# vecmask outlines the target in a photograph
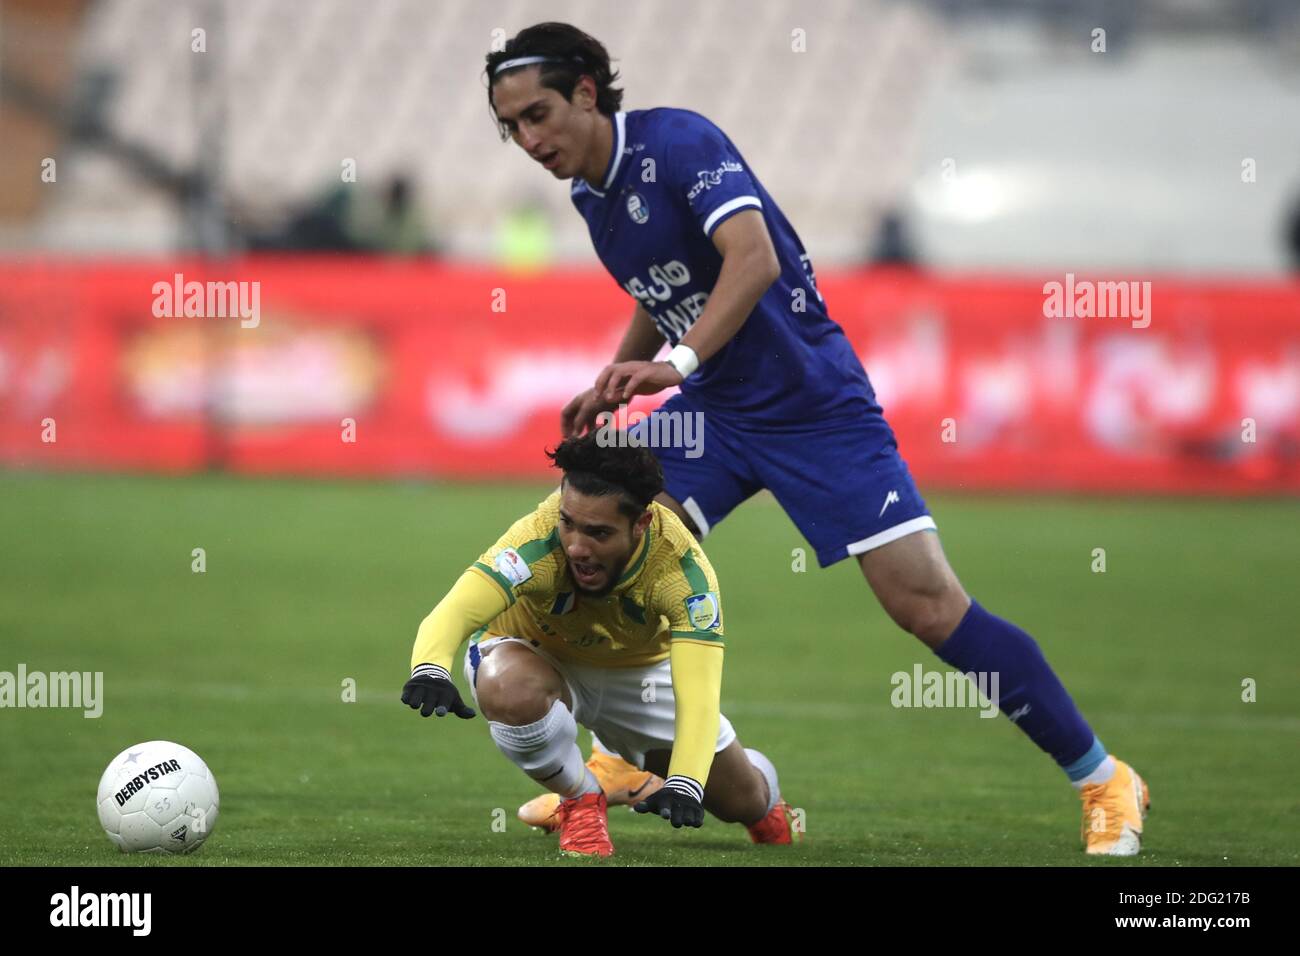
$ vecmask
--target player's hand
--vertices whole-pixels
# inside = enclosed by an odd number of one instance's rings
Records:
[[[421,673],[414,676],[404,685],[401,697],[402,703],[419,710],[422,718],[435,714],[441,718],[450,712],[463,719],[473,718],[477,712],[464,704],[457,689],[450,679],[450,674],[441,666],[427,664],[421,666]]]
[[[595,387],[597,394],[607,402],[623,402],[636,395],[650,395],[679,384],[683,381],[681,374],[671,365],[666,362],[628,361],[607,366],[598,376]]]
[[[674,775],[667,778],[662,788],[634,806],[637,813],[656,813],[663,818],[669,820],[676,829],[685,826],[696,828],[703,826],[704,810],[702,803],[703,787],[696,781],[683,775]]]
[[[612,410],[617,407],[618,402],[606,402],[600,398],[595,388],[590,388],[576,396],[563,408],[561,415],[561,431],[563,439],[578,436],[595,427],[597,417],[600,413]]]

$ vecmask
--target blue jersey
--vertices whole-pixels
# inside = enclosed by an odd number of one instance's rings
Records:
[[[684,382],[680,389],[702,408],[754,423],[783,424],[880,411],[869,380],[841,327],[830,319],[816,285],[810,260],[797,234],[727,136],[705,117],[687,110],[660,108],[614,115],[614,150],[602,181],[594,185],[575,177],[570,197],[586,221],[599,258],[617,282],[645,308],[666,338],[675,346],[700,315],[721,271],[722,257],[712,243],[712,233],[732,215],[750,208],[762,213],[782,269],[735,337]]]

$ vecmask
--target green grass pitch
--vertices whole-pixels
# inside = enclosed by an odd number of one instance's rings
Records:
[[[470,560],[546,493],[544,486],[264,481],[215,477],[180,479],[3,474],[0,488],[0,669],[103,671],[106,704],[99,720],[72,710],[0,710],[0,865],[572,864],[557,858],[554,841],[519,824],[514,809],[539,791],[495,751],[483,721],[423,720],[397,702],[416,625]],[[1104,742],[1149,779],[1154,803],[1141,858],[1101,865],[1300,864],[1300,657],[1299,502],[938,496],[930,498],[950,558],[970,593],[1033,634]],[[721,580],[728,639],[723,705],[743,740],[774,758],[789,802],[804,811],[808,839],[798,848],[753,847],[740,827],[711,820],[689,832],[615,807],[611,827],[619,864],[1083,865],[1078,799],[1057,768],[1004,719],[980,719],[973,710],[894,709],[890,674],[939,661],[886,620],[852,562],[795,573],[792,550],[806,545],[774,502],[760,497],[739,508],[705,543]],[[108,760],[127,745],[155,737],[182,741],[209,762],[221,787],[222,813],[208,844],[188,858],[121,856],[101,833],[93,806],[97,780]],[[191,572],[191,551],[205,548],[206,573]],[[1106,549],[1106,573],[1092,572],[1094,548]],[[1255,703],[1241,700],[1246,678],[1257,682]],[[341,700],[348,678],[356,681],[356,702]]]

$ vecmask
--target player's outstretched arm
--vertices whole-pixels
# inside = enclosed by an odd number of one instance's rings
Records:
[[[401,701],[427,717],[435,714],[441,718],[450,712],[464,719],[475,717],[475,711],[464,704],[452,680],[449,670],[456,652],[469,635],[492,620],[508,607],[508,601],[499,588],[474,571],[468,570],[461,576],[448,594],[420,624],[412,654],[412,672],[402,691]]]
[[[650,361],[657,355],[665,340],[664,335],[655,324],[653,318],[641,304],[637,302],[632,320],[614,357],[614,363],[637,360]]]
[[[580,435],[595,426],[596,418],[601,412],[613,410],[620,404],[616,401],[606,401],[602,396],[606,374],[621,363],[632,361],[651,361],[664,343],[664,337],[655,325],[649,313],[638,302],[631,322],[611,364],[604,369],[598,377],[595,387],[588,389],[576,396],[563,409],[561,417],[561,431],[564,438]]]
[[[671,822],[674,827],[701,827],[704,819],[703,793],[715,752],[720,723],[720,693],[722,673],[723,647],[721,642],[706,638],[701,640],[674,638],[670,652],[673,685],[676,703],[674,739],[668,777],[660,790],[635,806],[635,810],[642,813],[655,813]]]
[[[712,241],[724,260],[721,271],[699,318],[680,341],[678,348],[686,347],[694,352],[693,366],[697,366],[715,355],[736,335],[767,290],[780,275],[780,263],[761,212],[755,209],[747,209],[728,218],[713,232]],[[616,363],[603,371],[597,383],[598,394],[607,401],[627,400],[637,394],[652,394],[682,382],[695,368],[689,366],[683,374],[679,366],[665,362],[630,360]]]
[[[717,227],[712,236],[712,241],[723,259],[722,269],[699,318],[683,337],[681,343],[693,349],[702,363],[713,356],[735,336],[765,293],[781,274],[781,267],[762,213],[755,209],[747,209],[732,216]]]

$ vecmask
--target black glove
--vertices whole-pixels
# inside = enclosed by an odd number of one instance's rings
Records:
[[[703,787],[693,779],[679,774],[668,777],[661,789],[634,806],[637,813],[655,813],[670,821],[675,828],[686,826],[697,828],[703,825],[704,811],[702,803]]]
[[[427,717],[433,714],[443,718],[449,711],[464,719],[473,718],[476,714],[475,710],[465,705],[445,668],[431,664],[421,664],[415,670],[411,678],[403,687],[401,701],[414,709],[419,709],[422,717]]]

